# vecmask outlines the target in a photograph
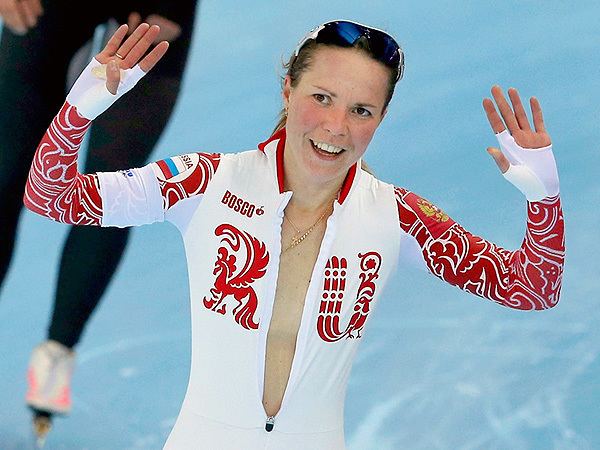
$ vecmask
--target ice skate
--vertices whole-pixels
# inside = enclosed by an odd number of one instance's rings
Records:
[[[47,435],[50,430],[52,426],[52,414],[38,410],[34,410],[33,424],[33,428],[35,443],[37,449],[41,449],[44,447]]]
[[[75,353],[70,349],[55,341],[50,340],[42,343],[33,349],[27,374],[28,388],[26,396],[26,402],[33,412],[33,430],[37,448],[43,448],[47,435],[51,428],[53,415],[67,415],[71,409],[70,382],[74,364]]]

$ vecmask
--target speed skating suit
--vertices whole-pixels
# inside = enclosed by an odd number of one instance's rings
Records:
[[[30,210],[64,223],[124,227],[168,220],[176,226],[183,237],[188,267],[191,306],[192,352],[189,385],[178,417],[164,449],[344,449],[343,409],[348,376],[366,324],[400,258],[409,260],[450,284],[508,307],[526,310],[551,308],[558,302],[564,259],[564,231],[557,181],[553,187],[548,171],[514,153],[511,163],[527,172],[530,162],[536,177],[518,173],[514,181],[529,197],[526,235],[520,248],[510,252],[466,231],[442,210],[408,190],[385,183],[360,168],[360,161],[350,168],[333,208],[307,290],[290,376],[279,413],[268,418],[262,404],[266,341],[275,295],[279,263],[283,214],[293,192],[284,190],[283,167],[285,128],[254,149],[238,153],[191,153],[170,158],[143,167],[108,173],[80,174],[77,170],[77,153],[91,120],[112,102],[93,99],[105,94],[89,93],[95,81],[91,78],[82,95],[72,91],[37,148],[23,200]],[[535,156],[548,159],[549,147]]]

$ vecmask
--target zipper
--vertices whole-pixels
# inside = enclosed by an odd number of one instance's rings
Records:
[[[276,416],[280,413],[286,403],[287,395],[293,382],[294,363],[298,358],[299,353],[302,357],[303,350],[299,344],[301,336],[307,331],[303,330],[307,325],[305,323],[305,315],[311,315],[306,312],[308,307],[317,307],[314,305],[308,305],[305,303],[301,318],[300,327],[298,332],[295,351],[293,356],[289,379],[283,395],[282,402],[278,412],[273,416],[267,416],[265,423],[265,428],[266,432],[271,432],[274,428],[275,420]],[[328,218],[326,228],[311,278],[306,294],[305,300],[310,297],[309,294],[312,290],[314,281],[312,276],[317,268],[324,268],[326,263],[323,259],[327,252],[329,246],[329,236],[334,232],[335,226],[332,219],[336,211],[337,204],[334,201],[334,210],[331,216]],[[261,354],[259,370],[259,385],[261,388],[259,391],[261,406],[264,393],[265,360],[266,356],[266,341],[271,319],[273,306],[274,306],[277,277],[275,277],[273,288],[273,297],[269,306],[268,315],[268,320],[269,326],[263,329],[264,334],[260,340]],[[291,197],[291,191],[285,202],[280,207],[280,227],[283,220],[283,211],[287,205]],[[261,313],[261,321],[266,318]],[[279,258],[277,261],[277,268],[279,265]],[[281,235],[281,231],[279,231],[279,236]]]
[[[273,430],[275,421],[275,417],[274,416],[270,416],[266,418],[265,429],[267,432],[271,432]]]
[[[276,416],[268,416],[263,405],[266,350],[267,335],[269,330],[275,298],[275,294],[278,276],[279,259],[281,247],[281,230],[284,210],[291,198],[293,192],[289,191],[284,193],[282,200],[279,205],[277,212],[277,224],[279,231],[275,235],[280,237],[277,241],[278,244],[272,247],[277,250],[278,256],[277,261],[272,262],[274,268],[269,285],[272,287],[272,296],[267,303],[263,303],[261,314],[261,325],[267,322],[267,326],[259,326],[259,342],[258,346],[259,352],[257,372],[258,370],[258,392],[259,396],[258,400],[261,408],[266,417],[265,422],[265,431],[270,432],[273,430]]]

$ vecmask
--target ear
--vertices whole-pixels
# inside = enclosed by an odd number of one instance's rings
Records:
[[[383,120],[385,117],[388,111],[388,110],[387,106],[383,111],[381,115],[381,117],[379,123],[380,125],[383,121]]]
[[[292,88],[291,83],[291,79],[289,75],[286,75],[284,82],[282,91],[282,95],[283,105],[285,109],[287,109],[289,105],[290,96]]]

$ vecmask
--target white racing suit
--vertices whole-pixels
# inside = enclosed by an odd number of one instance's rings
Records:
[[[192,356],[189,386],[178,418],[164,449],[316,449],[344,449],[344,400],[350,368],[370,315],[401,258],[405,258],[455,286],[508,307],[520,309],[547,309],[558,303],[564,259],[564,236],[559,194],[528,202],[527,231],[521,247],[512,252],[469,233],[436,206],[411,192],[379,180],[360,169],[360,161],[350,169],[330,216],[308,287],[290,375],[281,408],[275,417],[267,417],[262,404],[266,341],[277,285],[283,212],[293,193],[283,190],[283,153],[285,149],[285,128],[254,150],[232,154],[193,153],[169,158],[140,168],[111,173],[85,174],[77,173],[77,150],[91,121],[67,100],[45,135],[34,158],[24,199],[28,209],[64,223],[124,227],[166,220],[174,223],[183,236],[188,266],[192,319]]]

